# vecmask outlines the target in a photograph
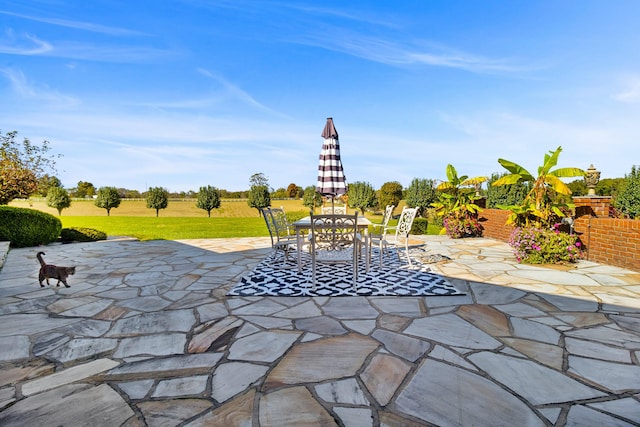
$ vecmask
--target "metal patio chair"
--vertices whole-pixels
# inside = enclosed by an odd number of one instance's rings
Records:
[[[277,254],[281,250],[283,254],[282,263],[284,267],[290,267],[286,265],[289,260],[289,256],[291,248],[297,249],[297,239],[295,234],[291,231],[291,227],[288,222],[283,208],[262,208],[261,210],[271,238],[272,247]]]
[[[313,290],[316,290],[316,277],[319,264],[349,264],[352,270],[354,291],[357,291],[358,265],[364,242],[358,232],[358,212],[352,215],[340,215],[336,214],[316,215],[311,215],[311,234],[310,238],[312,266],[312,282]],[[368,271],[368,258],[367,256],[366,267]]]
[[[400,255],[400,247],[404,246],[409,266],[412,266],[408,245],[410,231],[417,212],[417,208],[412,208],[404,207],[396,226],[385,226],[380,236],[371,236],[370,247],[374,245],[378,246],[380,254],[380,267],[382,267],[383,259],[384,254],[389,251],[390,247],[394,247],[396,251],[399,260],[401,260]]]

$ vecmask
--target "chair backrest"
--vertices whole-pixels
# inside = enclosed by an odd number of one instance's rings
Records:
[[[409,208],[405,206],[402,211],[395,230],[396,241],[399,237],[408,238],[412,225],[417,213],[417,208]]]
[[[288,221],[283,207],[280,208],[270,208],[271,215],[272,215],[278,237],[287,236],[292,234],[290,225]]]
[[[279,241],[281,237],[289,235],[290,233],[289,225],[283,208],[261,208],[261,210],[271,238],[272,246]]]
[[[347,207],[345,206],[323,206],[321,212],[322,210],[322,214],[339,214],[346,215],[347,213]]]
[[[349,215],[331,214],[311,215],[311,221],[312,245],[316,250],[337,251],[343,250],[354,245],[357,234],[357,222],[358,214]]]
[[[386,207],[381,225],[385,227],[387,226],[389,221],[392,216],[393,211],[395,207],[394,205],[388,205]]]

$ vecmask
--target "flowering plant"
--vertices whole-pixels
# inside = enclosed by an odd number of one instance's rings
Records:
[[[518,262],[532,264],[575,262],[581,258],[582,252],[582,244],[576,235],[565,233],[559,230],[560,224],[555,224],[552,229],[543,229],[530,227],[526,228],[518,227],[512,232],[509,240],[509,244],[513,249]]]
[[[443,224],[447,235],[452,238],[473,237],[477,237],[482,235],[483,227],[479,222],[476,214],[466,213],[462,215],[449,215],[444,217]]]

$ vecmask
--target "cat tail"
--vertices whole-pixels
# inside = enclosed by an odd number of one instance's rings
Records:
[[[40,265],[44,267],[46,264],[42,257],[42,255],[46,255],[45,254],[44,252],[39,252],[38,251],[37,256],[38,261],[39,259]]]

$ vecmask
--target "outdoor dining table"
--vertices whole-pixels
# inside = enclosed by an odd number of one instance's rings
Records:
[[[311,217],[307,216],[291,224],[295,230],[296,235],[297,255],[297,260],[298,272],[302,272],[302,264],[301,255],[304,238],[302,231],[311,229]],[[357,228],[363,232],[365,242],[365,246],[367,246],[369,233],[368,232],[369,225],[374,225],[370,220],[363,216],[358,216],[357,223]],[[368,249],[366,252],[368,257]]]

